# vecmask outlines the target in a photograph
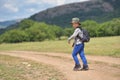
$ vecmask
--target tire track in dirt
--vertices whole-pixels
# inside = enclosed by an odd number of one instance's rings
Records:
[[[0,52],[0,54],[3,54],[12,56],[19,57],[32,60],[46,64],[52,65],[54,66],[60,71],[64,74],[67,79],[68,80],[84,80],[82,79],[87,80],[120,80],[120,68],[118,67],[119,68],[108,66],[110,65],[106,65],[106,63],[111,64],[117,64],[119,67],[120,61],[120,59],[119,58],[115,58],[107,57],[107,60],[106,57],[94,56],[87,56],[87,57],[90,61],[89,67],[90,65],[90,70],[88,71],[77,71],[77,72],[72,70],[73,66],[74,66],[74,62],[70,59],[72,58],[71,55],[67,54],[59,53],[50,53],[40,52],[24,51],[10,51],[8,52]],[[100,61],[98,62],[94,62],[92,61]],[[106,62],[104,63],[99,63],[101,62]],[[103,60],[104,59],[106,60]]]

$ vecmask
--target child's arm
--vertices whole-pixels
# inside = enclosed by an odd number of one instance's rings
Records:
[[[70,43],[71,40],[75,38],[78,34],[80,32],[81,32],[79,28],[77,28],[74,32],[68,39],[68,43]]]

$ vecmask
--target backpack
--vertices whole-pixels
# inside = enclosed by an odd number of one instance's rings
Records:
[[[83,33],[83,37],[82,39],[79,35],[78,37],[83,41],[81,42],[89,42],[90,40],[90,36],[88,31],[79,27],[79,28]]]

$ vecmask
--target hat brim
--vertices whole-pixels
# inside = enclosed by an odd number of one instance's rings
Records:
[[[77,23],[79,23],[81,26],[81,23],[79,22],[70,22],[70,24]]]

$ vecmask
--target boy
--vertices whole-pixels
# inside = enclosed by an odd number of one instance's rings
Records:
[[[68,38],[68,42],[70,45],[70,42],[73,38],[74,40],[73,46],[74,48],[72,54],[75,64],[74,68],[72,69],[75,71],[84,70],[88,70],[89,68],[88,69],[88,65],[84,52],[84,42],[82,42],[80,38],[84,37],[83,36],[83,33],[80,28],[81,27],[80,24],[81,26],[79,18],[72,18],[72,22],[71,22],[73,27],[75,30],[73,34]],[[82,69],[78,59],[77,54],[79,53],[80,56],[82,60],[83,64],[83,68]]]

